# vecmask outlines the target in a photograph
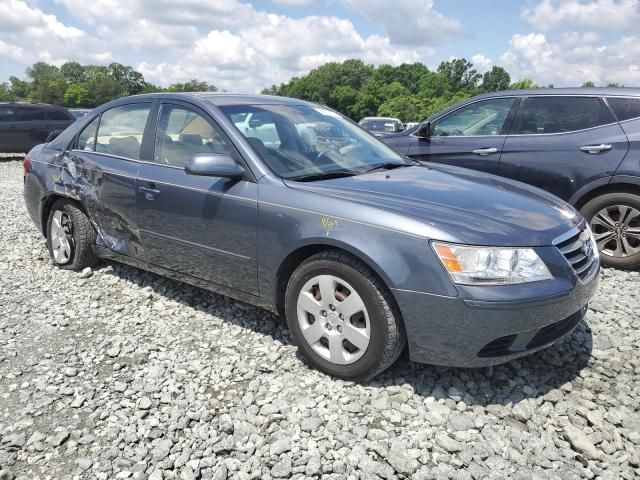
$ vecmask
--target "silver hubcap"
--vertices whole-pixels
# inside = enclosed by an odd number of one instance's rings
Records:
[[[615,205],[604,208],[595,215],[591,221],[591,228],[594,234],[599,250],[602,254],[614,257],[627,257],[640,253],[640,212],[638,209],[624,205]]]
[[[65,264],[70,260],[72,253],[71,221],[68,215],[64,212],[60,211],[55,211],[51,223],[51,229],[50,233],[51,237],[51,242],[54,261],[59,264]]]
[[[343,365],[354,363],[364,355],[370,342],[370,323],[367,311],[363,301],[355,289],[343,280],[332,275],[320,275],[313,278],[306,283],[299,294],[297,305],[297,316],[304,338],[312,349],[322,357],[334,364]]]

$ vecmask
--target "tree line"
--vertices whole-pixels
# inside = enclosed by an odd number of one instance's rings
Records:
[[[373,66],[356,59],[324,64],[301,77],[294,77],[287,82],[264,89],[261,93],[299,98],[326,105],[356,120],[366,116],[389,116],[399,118],[403,121],[418,121],[476,94],[502,90],[539,87],[532,80],[527,78],[514,82],[504,68],[496,65],[481,75],[470,61],[461,58],[441,62],[436,70],[431,70],[421,63]],[[0,101],[24,101],[48,103],[72,107],[94,107],[118,97],[142,93],[157,92],[218,91],[214,85],[195,79],[182,83],[176,83],[164,88],[147,82],[141,73],[130,67],[115,62],[107,66],[82,65],[77,62],[67,62],[59,67],[43,62],[37,62],[26,70],[26,81],[13,76],[8,81],[0,84]],[[593,82],[584,82],[583,87],[594,86]]]
[[[45,62],[37,62],[26,70],[26,81],[11,75],[8,82],[0,82],[0,101],[26,101],[34,103],[46,103],[71,107],[83,107],[92,108],[119,97],[143,93],[166,91],[172,92],[195,91],[217,91],[216,87],[205,82],[195,79],[182,83],[175,83],[165,88],[147,82],[142,74],[131,67],[116,63],[112,63],[107,66],[95,65],[82,65],[77,62],[67,62],[59,67]]]
[[[321,103],[337,110],[355,120],[368,116],[385,116],[396,117],[405,122],[423,120],[429,116],[474,95],[496,91],[535,88],[539,87],[533,80],[526,78],[513,82],[510,75],[503,67],[494,66],[483,74],[479,73],[471,62],[463,58],[441,62],[434,72],[421,63],[403,64],[398,66],[382,65],[376,67],[355,59],[339,63],[328,63],[313,70],[304,76],[292,78],[289,82],[265,89],[262,93],[294,97]],[[594,86],[593,82],[584,82],[583,87]],[[545,88],[554,88],[552,83]]]

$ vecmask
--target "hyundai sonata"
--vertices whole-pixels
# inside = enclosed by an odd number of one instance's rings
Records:
[[[30,216],[46,238],[53,263],[63,269],[80,270],[104,258],[126,263],[233,297],[285,315],[297,346],[314,366],[329,374],[350,379],[368,379],[392,365],[407,344],[412,360],[436,364],[474,367],[498,364],[548,346],[567,334],[580,322],[597,285],[599,258],[589,227],[574,208],[540,189],[480,172],[434,164],[421,165],[399,155],[361,127],[329,109],[296,99],[228,94],[150,94],[119,99],[89,112],[48,144],[36,146],[25,159],[24,195]]]

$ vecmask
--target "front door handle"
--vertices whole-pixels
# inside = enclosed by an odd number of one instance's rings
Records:
[[[498,153],[498,149],[494,147],[491,148],[482,148],[473,150],[472,153],[482,156],[486,156],[490,154]]]
[[[153,200],[160,194],[160,190],[156,189],[154,183],[150,183],[146,186],[144,186],[138,187],[138,190],[143,193],[146,199],[149,200]]]
[[[586,152],[591,154],[595,154],[610,150],[612,149],[612,145],[610,144],[602,144],[598,145],[593,145],[581,146],[580,149],[581,151]]]

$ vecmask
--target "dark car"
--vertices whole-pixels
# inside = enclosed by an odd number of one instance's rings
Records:
[[[36,145],[44,143],[52,132],[64,130],[76,119],[66,108],[43,104],[9,103],[0,103],[0,152],[9,153],[23,153],[27,152]]]
[[[70,108],[69,111],[76,119],[84,116],[88,113],[91,112],[91,109],[83,108]]]
[[[104,258],[129,264],[231,296],[285,315],[296,343],[312,364],[331,375],[355,379],[368,378],[392,365],[407,343],[412,360],[446,365],[477,366],[498,364],[548,346],[567,334],[580,322],[597,285],[599,259],[588,225],[574,208],[542,190],[483,173],[449,166],[421,166],[403,157],[336,112],[308,102],[277,97],[224,94],[151,94],[119,99],[96,109],[49,143],[34,148],[25,159],[24,195],[29,215],[45,236],[54,265],[78,271]],[[243,130],[235,123],[251,115],[252,127]],[[252,133],[269,131],[269,147]],[[326,143],[328,131],[338,141]]]
[[[572,89],[543,89],[502,92],[480,95],[433,116],[416,129],[382,139],[399,152],[416,160],[451,164],[496,174],[540,187],[558,196],[578,208],[589,221],[605,265],[622,268],[640,267],[640,89],[612,88],[576,88]]]
[[[359,124],[364,128],[377,136],[393,133],[397,133],[405,130],[404,124],[398,118],[384,117],[366,117],[360,120]]]

